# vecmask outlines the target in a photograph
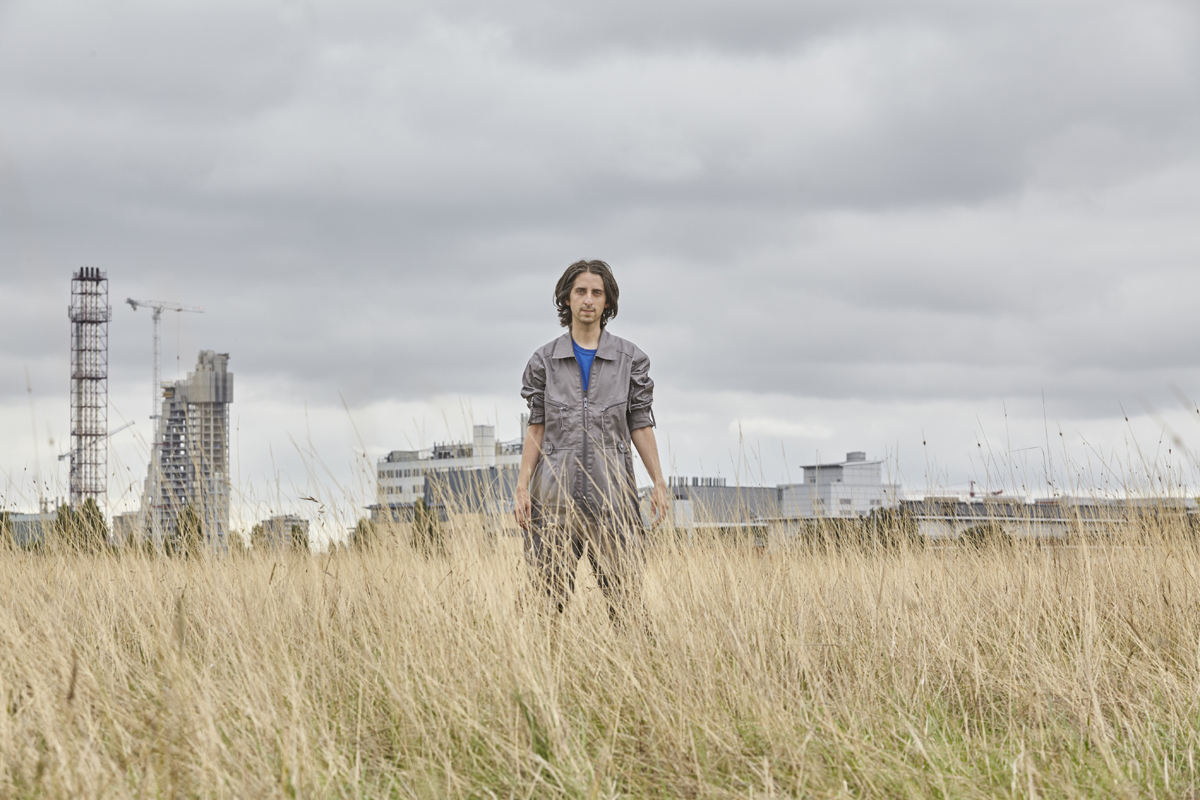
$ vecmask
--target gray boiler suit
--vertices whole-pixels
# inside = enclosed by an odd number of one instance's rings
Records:
[[[601,336],[585,393],[569,332],[539,348],[529,360],[522,379],[522,395],[530,406],[529,424],[545,424],[541,456],[535,464],[530,483],[532,518],[525,539],[526,558],[534,577],[560,611],[574,589],[574,567],[585,550],[613,614],[637,591],[641,576],[643,526],[636,490],[631,447],[631,431],[653,425],[653,382],[649,376],[649,359],[635,344],[604,331]]]

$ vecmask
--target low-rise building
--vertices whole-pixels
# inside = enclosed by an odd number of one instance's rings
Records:
[[[398,521],[411,519],[413,508],[419,499],[428,506],[439,505],[452,506],[455,487],[468,495],[483,497],[481,487],[498,487],[502,490],[491,494],[496,512],[511,510],[512,491],[519,473],[528,416],[521,415],[520,438],[505,442],[497,442],[494,425],[475,425],[471,442],[438,443],[426,450],[395,450],[377,462],[377,502],[370,507],[374,521]]]
[[[802,483],[780,486],[780,516],[791,519],[811,519],[864,516],[877,509],[895,507],[899,500],[899,485],[883,482],[883,460],[867,460],[865,451],[848,452],[844,462],[804,465],[804,479]]]
[[[259,523],[256,531],[252,532],[252,544],[257,545],[259,541],[274,549],[289,549],[301,543],[306,547],[309,541],[309,521],[294,515],[275,515]]]
[[[775,487],[728,486],[725,478],[673,476],[667,479],[671,497],[671,521],[677,527],[721,527],[778,517],[780,512],[780,491]]]
[[[45,543],[52,534],[54,524],[58,513],[44,508],[40,513],[7,513],[5,517],[12,544],[22,548],[36,547]]]
[[[921,538],[932,540],[952,540],[967,535],[997,532],[1016,538],[1030,537],[1052,539],[1079,535],[1104,536],[1128,528],[1129,522],[1153,519],[1160,524],[1189,528],[1198,509],[1195,500],[1188,498],[1103,498],[1069,497],[1045,498],[1032,501],[1014,497],[990,497],[966,500],[952,496],[928,496],[920,500],[902,500],[899,505],[902,516],[913,524],[914,532]]]
[[[485,467],[451,471],[426,476],[425,501],[427,506],[436,510],[444,517],[447,512],[482,514],[490,516],[506,515],[512,512],[516,486],[519,470],[519,468]]]
[[[804,483],[765,487],[728,486],[725,478],[669,478],[669,487],[672,494],[671,521],[676,527],[690,528],[697,527],[729,528],[741,525],[761,526],[769,521],[864,517],[877,509],[897,507],[900,493],[900,485],[883,482],[883,460],[867,461],[865,451],[849,452],[844,462],[804,465]]]

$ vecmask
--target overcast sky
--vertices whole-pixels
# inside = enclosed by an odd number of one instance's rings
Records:
[[[228,352],[235,377],[235,483],[260,505],[291,509],[306,492],[362,491],[368,463],[390,450],[465,437],[472,421],[495,423],[503,440],[517,436],[520,372],[533,349],[559,334],[550,295],[558,274],[576,258],[607,259],[621,284],[621,312],[610,328],[651,354],[660,445],[672,471],[777,483],[799,478],[798,466],[859,449],[886,459],[906,488],[963,487],[971,479],[1044,493],[1047,444],[1060,480],[1112,481],[1111,472],[1200,448],[1200,360],[1194,311],[1200,295],[1200,8],[1193,2],[703,2],[259,2],[0,2],[0,462],[9,502],[29,507],[35,471],[54,493],[67,474],[54,458],[69,436],[67,307],[71,271],[84,264],[108,270],[112,304],[110,422],[139,421],[114,439],[112,506],[132,507],[141,488],[150,429],[150,314],[121,305],[126,296],[203,305],[205,314],[164,317],[164,378],[188,372],[200,348]]]

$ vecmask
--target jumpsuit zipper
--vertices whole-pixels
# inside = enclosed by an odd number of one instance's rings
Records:
[[[580,484],[580,496],[581,502],[584,498],[584,492],[586,488],[583,484],[583,476],[588,473],[588,405],[587,390],[583,391],[583,439],[582,448],[584,469],[579,476]]]

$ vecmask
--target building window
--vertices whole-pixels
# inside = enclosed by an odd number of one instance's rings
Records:
[[[852,500],[849,498],[841,498],[839,501],[842,506],[848,506],[852,504]]]

